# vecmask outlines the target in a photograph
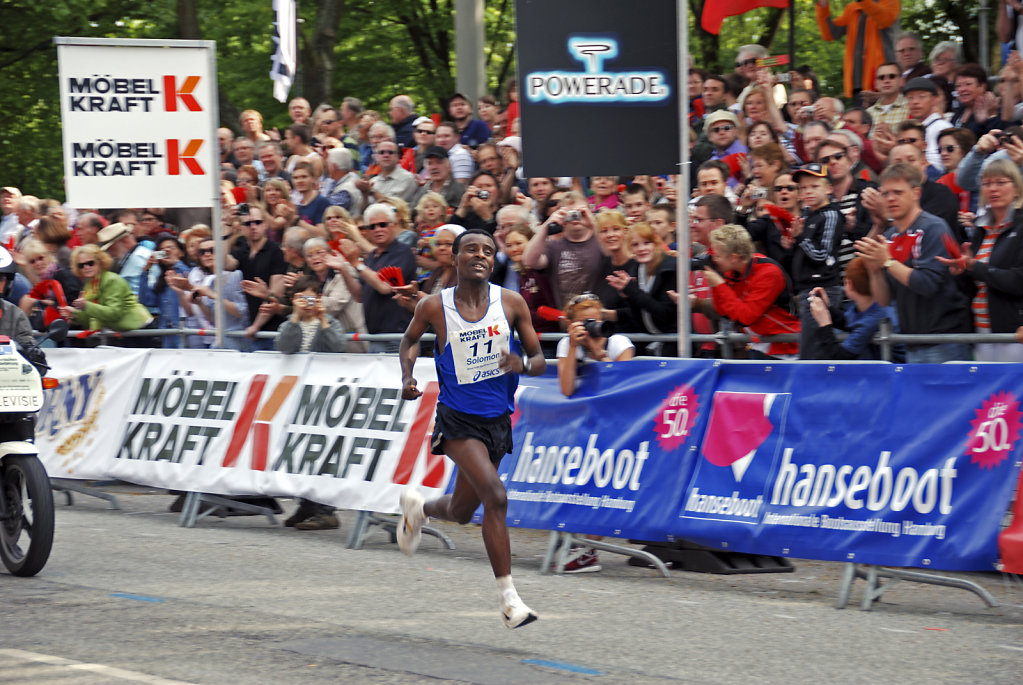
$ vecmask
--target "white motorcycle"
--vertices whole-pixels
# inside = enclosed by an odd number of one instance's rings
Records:
[[[50,482],[34,443],[35,415],[43,406],[43,388],[57,387],[56,379],[43,378],[47,370],[45,356],[38,347],[24,350],[6,336],[0,336],[0,559],[11,573],[18,576],[33,576],[45,566],[51,550],[54,531],[54,506]],[[48,338],[59,339],[67,334],[67,323],[58,319],[50,326]]]

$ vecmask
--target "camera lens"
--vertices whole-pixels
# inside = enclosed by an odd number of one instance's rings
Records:
[[[608,321],[599,321],[595,319],[587,319],[582,322],[584,329],[589,336],[595,338],[605,338],[610,336],[613,331],[613,324]]]

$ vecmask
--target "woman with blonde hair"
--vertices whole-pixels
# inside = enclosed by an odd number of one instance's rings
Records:
[[[975,222],[975,230],[970,244],[963,244],[961,259],[937,257],[939,261],[948,265],[951,273],[957,276],[964,273],[971,277],[967,282],[972,292],[972,308],[975,331],[979,333],[1014,333],[1023,323],[1023,211],[1023,178],[1017,165],[1009,159],[996,159],[983,168],[980,179],[982,212]],[[978,361],[1023,362],[1023,346],[1015,344],[981,343],[974,346],[974,358]]]
[[[437,229],[446,223],[449,205],[440,193],[429,191],[420,198],[415,207],[416,229],[419,237],[417,243],[417,264],[422,276],[428,275],[433,269],[437,268],[437,262],[432,250],[431,240],[434,236]]]
[[[291,190],[286,181],[279,178],[271,178],[266,181],[263,187],[263,199],[267,210],[266,214],[272,241],[279,242],[283,235],[284,230],[296,224],[298,215],[297,209],[291,200]]]
[[[637,275],[638,265],[632,258],[627,241],[629,227],[625,216],[620,210],[607,210],[597,213],[595,217],[597,238],[604,256],[600,264],[600,281],[595,289],[595,293],[604,305],[605,316],[608,320],[617,322],[619,330],[637,331],[636,324],[632,321],[628,303],[618,291],[608,283],[607,278],[616,271],[623,271],[633,278]]]
[[[669,258],[662,241],[651,226],[644,222],[638,222],[629,229],[627,240],[632,257],[638,263],[637,274],[633,279],[625,270],[615,270],[606,280],[626,301],[632,317],[638,324],[639,331],[655,335],[674,334],[677,330],[677,307],[671,295],[676,291],[676,268],[674,259]],[[677,342],[659,342],[647,343],[643,354],[650,356],[677,356]]]
[[[68,306],[61,308],[62,314],[77,325],[92,330],[106,328],[118,331],[131,331],[153,326],[154,318],[146,308],[140,303],[128,282],[110,270],[114,260],[97,245],[90,244],[76,247],[71,256],[71,270],[83,282],[81,295]],[[148,337],[126,337],[110,344],[126,347],[151,347],[154,340]]]
[[[83,284],[69,271],[59,266],[54,256],[41,241],[29,237],[21,246],[20,254],[24,261],[23,273],[34,286],[30,292],[22,297],[18,304],[28,316],[34,330],[44,330],[51,321],[60,316],[59,307],[64,306],[78,298]]]

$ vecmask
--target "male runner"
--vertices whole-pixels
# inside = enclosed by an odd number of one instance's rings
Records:
[[[510,629],[536,621],[537,615],[522,602],[511,580],[510,544],[506,524],[507,496],[496,467],[512,446],[510,414],[514,409],[514,394],[519,374],[541,375],[547,366],[524,299],[518,294],[489,282],[497,249],[494,239],[482,230],[469,230],[457,237],[454,244],[458,285],[421,300],[399,346],[403,382],[402,397],[412,401],[421,395],[412,374],[420,338],[431,325],[437,336],[435,360],[440,387],[432,448],[433,454],[446,454],[459,466],[453,493],[428,502],[413,487],[402,493],[400,501],[403,517],[397,532],[398,547],[406,554],[413,555],[421,539],[421,529],[428,516],[467,524],[482,501],[484,508],[482,537],[497,581],[503,622]],[[519,342],[511,335],[514,330],[529,356],[521,355]]]

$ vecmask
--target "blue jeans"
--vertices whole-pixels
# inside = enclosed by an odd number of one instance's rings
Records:
[[[966,343],[944,343],[942,344],[908,347],[906,351],[906,357],[907,363],[942,363],[950,361],[972,361],[971,346]]]

